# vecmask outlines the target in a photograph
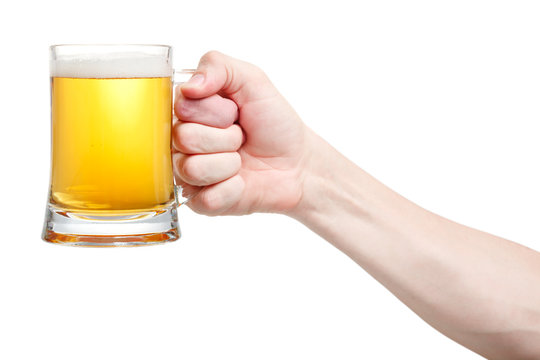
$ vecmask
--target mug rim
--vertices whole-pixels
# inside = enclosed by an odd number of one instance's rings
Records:
[[[132,48],[137,47],[143,47],[150,48],[148,47],[163,48],[167,48],[171,49],[172,47],[171,45],[161,44],[143,44],[121,43],[88,43],[86,44],[82,43],[78,44],[75,43],[71,44],[54,44],[49,46],[50,50],[53,50],[57,48],[76,47],[88,47],[86,48],[95,47],[111,47],[109,48],[117,47],[119,48],[124,47],[124,48],[128,47]]]

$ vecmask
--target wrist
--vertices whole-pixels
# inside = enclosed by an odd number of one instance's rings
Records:
[[[307,149],[302,173],[300,190],[301,194],[298,204],[287,214],[301,222],[305,225],[320,233],[317,228],[324,222],[324,218],[343,210],[355,207],[354,211],[358,214],[359,209],[363,214],[368,210],[363,202],[365,198],[364,191],[369,175],[340,153],[323,139],[310,129],[308,129],[306,139]]]
[[[385,186],[348,159],[310,129],[307,143],[309,144],[302,179],[300,202],[287,214],[296,219],[345,252],[351,243],[352,238],[361,237],[375,237],[392,232],[393,225],[402,214],[415,211],[413,205],[405,199]],[[355,228],[354,234],[346,230]],[[344,231],[351,236],[343,236]]]

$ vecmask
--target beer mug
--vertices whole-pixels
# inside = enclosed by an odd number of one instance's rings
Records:
[[[51,109],[51,165],[49,194],[42,238],[48,242],[75,245],[98,246],[127,246],[152,244],[177,240],[180,235],[176,207],[184,201],[175,185],[172,165],[171,142],[173,90],[174,85],[191,76],[194,70],[172,71],[172,47],[163,45],[56,45],[50,47]]]

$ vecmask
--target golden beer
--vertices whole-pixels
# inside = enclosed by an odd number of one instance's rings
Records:
[[[65,210],[90,212],[141,211],[159,209],[174,202],[174,188],[171,161],[171,81],[170,77],[144,78],[80,78],[52,77],[52,152],[51,203]]]
[[[53,45],[50,49],[51,100],[51,177],[42,238],[47,242],[88,246],[125,246],[142,245],[177,240],[180,235],[177,216],[177,202],[172,166],[171,141],[172,115],[172,89],[174,73],[172,66],[172,48],[165,45]],[[177,77],[191,75],[191,70],[177,72]]]

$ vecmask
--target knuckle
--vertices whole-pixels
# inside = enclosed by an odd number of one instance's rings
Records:
[[[181,151],[182,150],[180,147],[180,123],[178,120],[174,125],[173,123],[171,138],[172,136],[172,141],[173,147],[177,150]]]
[[[202,206],[208,214],[215,214],[219,213],[223,206],[223,202],[220,196],[213,191],[206,191],[201,194],[200,201]]]
[[[246,69],[252,79],[260,80],[264,80],[265,81],[269,80],[268,77],[265,72],[261,68],[256,65],[249,63],[246,62]]]
[[[175,105],[175,109],[179,119],[187,119],[193,117],[193,116],[196,112],[196,107],[194,102],[186,99],[179,99]]]
[[[230,168],[234,169],[234,174],[238,173],[239,169],[240,170],[242,163],[241,157],[239,153],[237,152],[231,152],[232,156],[233,166]]]
[[[224,55],[220,52],[216,50],[210,50],[203,55],[201,59],[201,63],[214,63],[219,61]]]
[[[238,106],[233,101],[228,99],[223,100],[227,100],[222,103],[224,104],[222,113],[224,118],[228,121],[225,122],[229,125],[232,125],[237,120],[238,116]]]
[[[186,152],[190,152],[197,151],[199,147],[200,139],[195,128],[188,123],[184,123],[178,128],[177,133],[178,142],[179,142],[178,146],[181,151]]]
[[[201,167],[197,160],[197,156],[188,156],[184,161],[181,167],[181,172],[184,177],[186,182],[194,185],[198,185],[201,180],[203,176]]]
[[[236,124],[235,124],[231,126],[231,130],[232,136],[231,134],[232,140],[231,138],[232,146],[236,152],[242,145],[243,138],[243,134],[242,130],[240,126]]]

